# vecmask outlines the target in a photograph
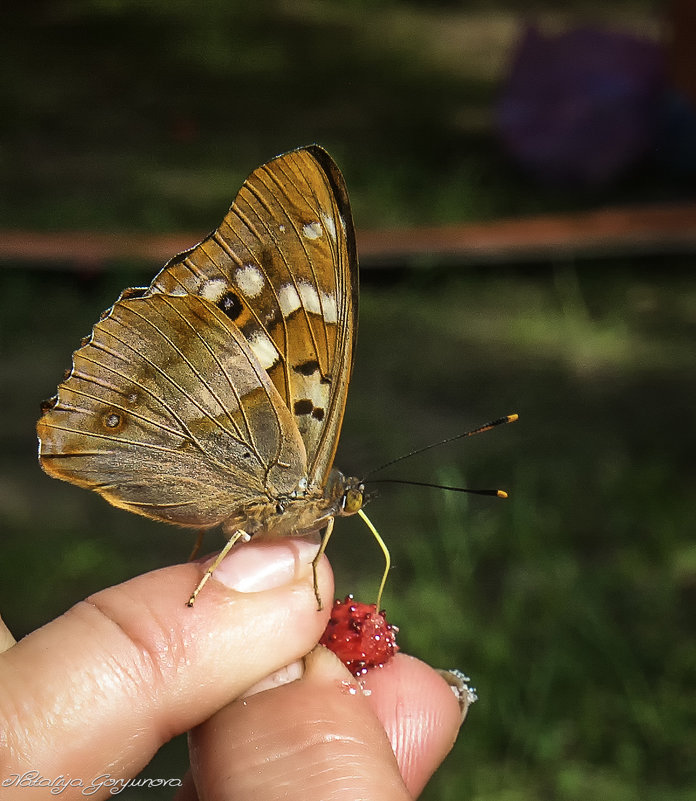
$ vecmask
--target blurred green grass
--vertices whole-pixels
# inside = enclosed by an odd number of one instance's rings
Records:
[[[337,466],[359,474],[402,453],[514,410],[521,421],[474,439],[430,451],[384,475],[509,490],[508,502],[413,488],[382,487],[367,511],[392,549],[394,567],[384,601],[405,650],[441,667],[456,666],[470,674],[480,694],[453,752],[422,798],[491,801],[604,798],[679,801],[694,798],[696,547],[693,532],[696,289],[692,259],[666,257],[472,269],[433,266],[364,274],[358,352]],[[205,12],[183,3],[92,2],[16,5],[5,27],[4,54],[13,68],[0,74],[0,89],[10,125],[2,132],[0,218],[6,227],[208,231],[219,221],[245,174],[274,153],[314,140],[327,146],[345,171],[359,226],[442,222],[673,196],[673,189],[647,165],[604,191],[581,195],[532,187],[502,159],[486,124],[510,33],[502,7],[481,2],[479,22],[450,8],[388,3],[210,4]],[[93,494],[45,477],[36,464],[34,427],[40,400],[52,394],[80,339],[125,286],[147,283],[159,265],[95,264],[91,272],[52,271],[44,265],[5,266],[0,274],[0,368],[5,414],[0,427],[0,500],[3,522],[0,598],[4,618],[17,636],[33,630],[93,590],[188,556],[191,539],[184,533],[113,509]],[[373,597],[382,570],[381,553],[359,520],[341,520],[329,548],[339,592]],[[179,738],[144,773],[171,777],[183,771],[184,743]],[[129,799],[169,797],[133,790]],[[645,6],[625,3],[629,16]]]

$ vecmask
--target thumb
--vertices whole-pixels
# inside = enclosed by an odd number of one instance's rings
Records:
[[[310,565],[318,547],[310,541],[288,539],[271,543],[253,542],[231,550],[191,609],[185,602],[201,577],[202,567],[197,562],[160,569],[97,593],[0,654],[0,730],[3,734],[3,787],[27,771],[37,771],[47,780],[64,774],[82,783],[60,795],[63,799],[84,798],[83,790],[96,777],[107,773],[113,780],[135,776],[168,739],[197,725],[264,676],[301,657],[320,639],[329,611],[317,612]],[[331,571],[325,559],[320,562],[318,575],[322,597],[332,598]],[[109,790],[102,788],[91,797],[108,797]],[[23,801],[33,795],[22,792]]]

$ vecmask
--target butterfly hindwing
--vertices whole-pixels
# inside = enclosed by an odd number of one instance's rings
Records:
[[[345,184],[338,168],[323,149],[313,146],[282,155],[255,170],[245,182],[219,228],[197,246],[171,260],[155,278],[149,292],[198,294],[221,309],[238,327],[294,417],[307,451],[309,486],[323,485],[332,464],[341,425],[353,356],[356,328],[358,285],[354,230]]]
[[[145,297],[120,300],[95,327],[87,343],[74,354],[72,370],[38,423],[41,465],[50,474],[98,491],[114,505],[156,518],[185,525],[208,526],[219,522],[233,511],[258,498],[292,491],[306,471],[305,449],[292,416],[238,329],[219,308],[199,296],[154,294]]]

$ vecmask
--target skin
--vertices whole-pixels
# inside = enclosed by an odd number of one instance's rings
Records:
[[[179,801],[223,801],[280,799],[394,801],[416,797],[452,746],[466,709],[440,674],[420,661],[399,653],[385,668],[371,671],[361,685],[329,651],[317,645],[330,611],[317,612],[310,565],[317,545],[309,541],[285,539],[271,543],[252,542],[236,548],[226,557],[192,608],[184,604],[208,563],[191,563],[164,568],[97,593],[17,643],[0,621],[0,783],[2,799],[85,799],[85,789],[102,776],[104,784],[88,796],[95,799],[114,797],[108,784],[136,776],[166,741],[188,730],[191,765],[176,796]],[[30,770],[49,782],[61,776],[76,783],[58,795],[47,787],[18,786],[17,778]],[[318,577],[322,598],[333,598],[333,575],[325,558],[319,564]]]

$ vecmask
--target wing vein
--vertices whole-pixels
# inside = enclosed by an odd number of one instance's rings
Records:
[[[116,443],[120,445],[124,444],[165,453],[179,454],[179,450],[165,446],[152,443],[126,439],[122,437],[94,432],[89,432],[88,436]],[[45,424],[47,428],[79,435],[84,437],[86,432],[82,429],[77,429],[48,422]],[[74,457],[89,456],[94,454],[88,451],[81,451],[73,454]],[[51,454],[42,454],[42,458],[54,456]],[[105,452],[99,451],[100,456]]]
[[[207,350],[209,354],[220,370],[234,396],[248,434],[250,446],[258,456],[258,449],[249,420],[240,395],[232,378],[222,362],[206,340],[187,318],[182,315],[172,304],[168,303],[171,308],[189,328]],[[273,407],[262,377],[259,372],[258,365],[254,360],[250,359],[246,349],[240,346],[239,342],[235,341],[240,354],[245,358],[257,377],[259,385],[266,395],[270,406]],[[215,397],[232,425],[238,428],[228,409],[215,395]],[[280,424],[278,420],[278,431],[280,435]],[[205,383],[203,377],[199,375],[200,379]],[[260,455],[258,460],[263,464]]]
[[[130,349],[173,386],[208,419],[218,428],[225,433],[230,432],[200,404],[196,400],[181,384],[176,381],[146,355],[119,337],[110,332],[117,340]],[[229,415],[214,390],[204,379],[196,367],[173,341],[156,325],[149,319],[130,307],[131,312],[158,333],[164,341],[168,343],[175,352],[187,365],[196,377],[208,390],[229,420]],[[246,445],[250,443],[244,439],[240,429],[235,422],[231,420],[237,435]],[[128,328],[124,322],[115,318],[111,318],[122,327]]]

